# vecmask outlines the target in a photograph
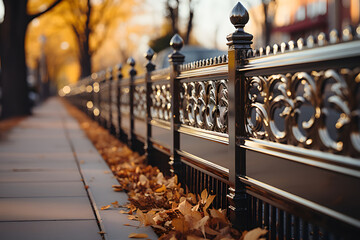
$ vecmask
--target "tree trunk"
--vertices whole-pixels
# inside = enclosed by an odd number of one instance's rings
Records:
[[[28,95],[27,72],[25,58],[25,53],[24,44],[27,25],[28,24],[26,10],[27,1],[22,1],[4,0],[5,10],[4,22],[0,26],[1,69],[2,73],[2,93],[3,91],[2,100],[3,108],[1,117],[5,118],[15,116],[27,115],[30,114],[30,105]]]
[[[85,52],[81,52],[80,61],[81,72],[81,76],[79,77],[83,78],[88,76],[91,75],[92,71],[91,57],[88,51],[83,51]]]
[[[190,36],[192,31],[193,25],[193,21],[194,13],[192,8],[189,12],[189,17],[187,27],[187,29],[184,42],[185,45],[188,45],[190,41]]]

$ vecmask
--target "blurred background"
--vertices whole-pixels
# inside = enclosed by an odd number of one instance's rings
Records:
[[[169,42],[174,33],[179,33],[187,45],[193,45],[189,52],[199,52],[198,57],[208,57],[204,52],[214,56],[226,52],[226,36],[235,30],[229,19],[229,13],[237,1],[231,0],[34,0],[0,0],[0,56],[1,66],[0,99],[0,115],[5,116],[24,114],[32,103],[66,85],[75,82],[79,79],[118,63],[124,63],[130,56],[136,59],[138,72],[142,73],[145,60],[143,56],[150,45],[158,54],[157,62],[162,66],[160,59],[167,55]],[[337,29],[340,33],[346,25],[359,25],[360,0],[244,0],[240,2],[249,10],[250,20],[244,30],[254,35],[254,48],[262,47],[291,40]],[[24,95],[30,97],[30,102],[25,99]]]

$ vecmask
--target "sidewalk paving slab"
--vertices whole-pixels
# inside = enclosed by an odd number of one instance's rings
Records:
[[[3,182],[57,182],[61,181],[65,182],[72,181],[81,181],[81,177],[76,169],[72,169],[70,170],[62,171],[64,170],[55,171],[40,171],[18,172],[11,171],[7,172],[1,172],[0,177],[0,183]]]
[[[36,197],[81,197],[79,196],[87,197],[87,193],[82,182],[27,182],[25,183],[0,183],[0,198],[8,197],[7,198]]]
[[[62,103],[57,98],[53,98],[36,108],[33,115],[23,121],[0,139],[0,238],[9,240],[16,239],[75,239],[84,240],[107,239],[111,240],[128,239],[129,233],[147,233],[150,239],[158,239],[151,227],[135,227],[124,226],[124,224],[138,226],[139,222],[130,221],[126,215],[118,213],[120,209],[98,210],[103,206],[115,201],[122,205],[127,204],[127,194],[112,191],[112,185],[118,183],[105,162],[81,129],[76,120],[68,114]],[[106,232],[102,237],[99,231]]]
[[[38,198],[34,197],[28,198],[0,198],[0,221],[18,221],[41,220],[94,220],[94,215],[91,208],[89,205],[89,200],[87,196],[83,197],[42,197]]]
[[[79,221],[42,221],[20,222],[0,222],[0,239],[13,240],[82,240],[101,240],[100,235],[93,234],[93,230],[97,228],[97,222],[94,220],[83,220]]]

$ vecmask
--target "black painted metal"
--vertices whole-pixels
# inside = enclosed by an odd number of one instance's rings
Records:
[[[254,50],[250,48],[252,36],[242,30],[249,18],[246,10],[239,2],[233,9],[230,19],[237,30],[227,37],[229,50],[226,55],[182,65],[184,57],[181,53],[182,39],[175,35],[171,42],[174,51],[170,56],[170,68],[157,70],[151,62],[153,53],[150,49],[146,55],[148,61],[145,75],[135,78],[135,61],[130,60],[130,78],[122,81],[121,68],[118,67],[116,94],[111,93],[115,85],[103,81],[104,73],[97,73],[73,86],[67,98],[79,108],[87,112],[106,127],[112,129],[112,111],[117,111],[116,131],[119,138],[128,143],[133,150],[146,154],[150,164],[157,166],[166,173],[175,172],[179,177],[180,182],[192,192],[199,195],[204,188],[217,195],[213,203],[214,207],[228,208],[231,221],[239,230],[260,227],[269,229],[268,239],[351,239],[360,235],[359,195],[358,191],[360,179],[359,109],[360,93],[360,29],[345,28],[342,34],[342,42],[337,31],[332,31],[329,36],[322,33],[317,36]],[[313,123],[308,120],[307,125],[317,124],[309,136],[295,129],[306,126],[294,121],[301,110],[299,106],[308,100],[315,106]],[[134,117],[134,94],[146,94],[146,113],[144,133],[139,134],[142,119]],[[325,121],[333,105],[341,114],[334,128],[342,130],[336,135],[326,132],[326,126],[320,122]],[[275,128],[276,120],[272,116],[277,111],[282,111],[286,119],[282,127]],[[327,77],[332,79],[331,86],[319,85]],[[307,82],[312,86],[297,91],[298,86]],[[135,92],[135,88],[145,85],[146,92]],[[129,97],[128,102],[121,102],[122,94]],[[90,100],[94,105],[91,109],[85,106]],[[222,125],[220,117],[227,119],[226,126]],[[320,103],[325,99],[330,99],[328,105]],[[87,93],[86,86],[92,86],[92,91]],[[251,108],[257,108],[257,112],[251,112]],[[304,141],[305,136],[313,141]],[[110,106],[116,102],[116,109]]]
[[[248,202],[247,195],[245,191],[245,184],[240,181],[237,176],[246,176],[246,164],[245,149],[239,148],[237,146],[238,139],[243,142],[247,134],[245,128],[245,124],[243,114],[245,111],[245,86],[244,75],[236,70],[246,65],[246,52],[250,50],[253,36],[250,34],[245,32],[243,28],[249,19],[248,12],[239,1],[233,9],[231,13],[230,19],[232,23],[236,28],[235,32],[227,36],[228,44],[229,48],[228,52],[229,62],[228,66],[229,76],[229,103],[229,116],[228,120],[229,138],[229,158],[231,165],[229,169],[230,171],[230,180],[231,184],[228,197],[230,201],[230,220],[243,229],[248,229],[249,221],[248,223],[249,215]]]
[[[137,72],[135,69],[135,61],[133,58],[129,58],[128,60],[128,64],[132,67],[131,68],[129,72],[130,78],[130,89],[129,96],[130,116],[130,132],[128,138],[128,145],[130,146],[132,150],[136,150],[135,147],[135,139],[136,141],[134,130],[134,118],[135,120],[134,111],[134,87],[135,89],[134,83]]]
[[[170,56],[169,54],[170,70],[170,82],[171,104],[171,109],[170,122],[171,126],[172,142],[170,150],[170,159],[169,163],[173,166],[174,174],[178,175],[179,179],[183,179],[183,173],[181,172],[182,168],[182,164],[180,160],[180,156],[178,155],[177,151],[180,147],[180,138],[178,130],[177,131],[176,126],[180,124],[179,107],[180,95],[179,97],[180,84],[177,78],[179,74],[179,69],[180,65],[184,62],[185,56],[179,52],[183,45],[183,39],[176,33],[171,40],[170,44],[174,50]]]
[[[151,95],[150,95],[152,91],[151,86],[152,86],[151,77],[151,72],[155,70],[155,66],[151,61],[154,55],[154,51],[150,48],[149,48],[145,56],[148,61],[148,62],[145,67],[146,67],[145,82],[146,80],[146,115],[145,119],[146,123],[146,136],[145,151],[147,155],[147,159],[149,164],[154,165],[152,153],[153,153],[153,145],[151,139],[152,135],[151,114],[151,106],[152,102],[151,99]]]

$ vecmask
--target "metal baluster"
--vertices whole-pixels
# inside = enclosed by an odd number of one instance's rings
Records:
[[[270,215],[269,212],[270,210],[269,205],[270,204],[266,203],[264,205],[264,227],[268,228],[268,230],[270,226],[269,223],[269,219]]]
[[[262,209],[263,203],[263,201],[259,199],[256,201],[258,202],[257,206],[258,204],[257,209],[257,226],[259,227],[263,227],[263,223],[262,225],[263,219],[262,215],[263,213]]]
[[[291,232],[292,227],[291,216],[289,213],[286,213],[286,227],[285,225],[286,233],[286,237],[284,238],[289,239],[291,239],[292,235],[292,230]]]
[[[277,222],[276,211],[276,207],[272,206],[270,208],[271,213],[270,214],[270,220],[269,231],[270,231],[269,233],[270,239],[276,239],[276,228]]]
[[[307,221],[303,220],[302,221],[302,239],[307,240],[309,239],[309,225]]]
[[[294,238],[296,239],[300,239],[300,222],[299,217],[296,217],[295,215],[294,220]]]
[[[279,240],[284,239],[284,211],[283,211],[279,209],[277,209],[278,215],[277,233],[277,236]]]

